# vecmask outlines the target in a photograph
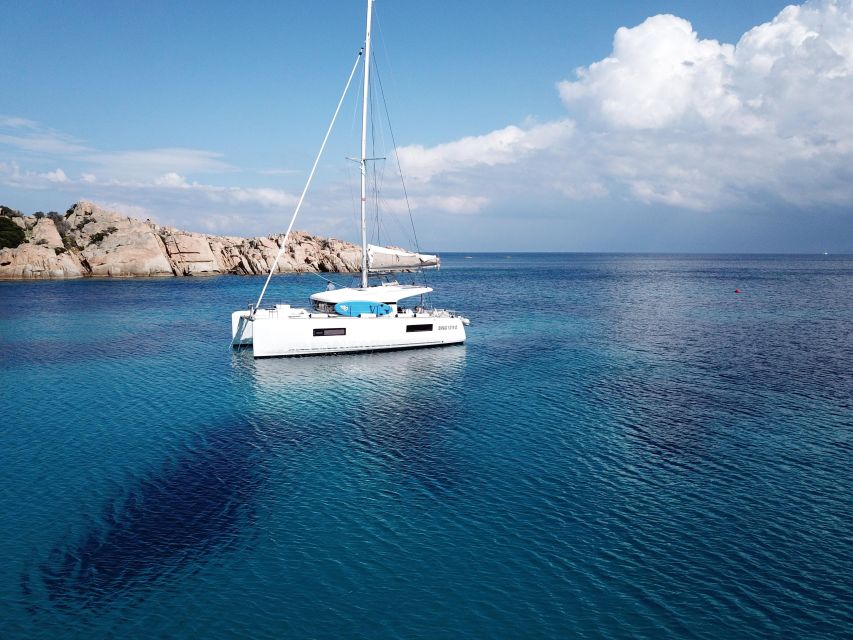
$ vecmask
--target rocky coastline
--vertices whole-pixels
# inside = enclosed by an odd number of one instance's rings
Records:
[[[284,235],[249,238],[218,236],[182,231],[147,220],[141,221],[105,210],[90,202],[80,201],[63,213],[37,213],[29,217],[7,207],[0,207],[0,214],[5,248],[0,249],[0,280],[62,279],[88,277],[156,277],[230,274],[255,275],[268,273],[279,250]],[[361,248],[353,244],[330,238],[321,238],[297,231],[292,233],[288,245],[276,267],[276,273],[325,272],[354,272],[360,269]]]

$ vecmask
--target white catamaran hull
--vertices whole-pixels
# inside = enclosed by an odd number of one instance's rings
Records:
[[[300,356],[367,351],[376,351],[437,346],[464,343],[466,336],[462,318],[440,312],[414,313],[367,317],[352,317],[318,314],[308,314],[302,310],[292,314],[285,309],[262,309],[257,311],[253,320],[249,320],[250,311],[235,312],[232,316],[232,345],[237,346],[252,346],[254,357]]]
[[[436,267],[440,264],[439,256],[371,245],[367,241],[367,162],[378,159],[367,154],[372,11],[374,0],[367,0],[367,17],[364,46],[358,55],[286,232],[257,301],[246,310],[232,313],[232,343],[233,347],[252,346],[254,357],[292,356],[417,348],[464,343],[467,319],[447,310],[425,308],[424,296],[433,290],[425,284],[403,284],[386,280],[390,273]],[[262,308],[262,302],[272,276],[287,245],[290,234],[344,99],[360,62],[364,65],[363,81],[360,168],[361,270],[360,287],[337,288],[331,281],[327,290],[310,295],[311,311],[292,308],[288,305]],[[400,305],[401,301],[419,298],[420,302],[413,310]],[[370,286],[368,280],[371,275],[384,279],[379,285]]]

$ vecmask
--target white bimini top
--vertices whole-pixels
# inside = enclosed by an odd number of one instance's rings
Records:
[[[380,285],[363,288],[341,288],[316,293],[310,296],[311,302],[321,302],[334,305],[345,301],[370,301],[391,304],[397,304],[399,300],[411,297],[418,296],[432,292],[433,288],[415,285],[403,285],[395,283],[385,283]]]

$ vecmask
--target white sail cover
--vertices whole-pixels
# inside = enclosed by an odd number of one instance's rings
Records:
[[[372,271],[399,271],[440,266],[440,258],[436,255],[422,254],[368,244],[368,268]]]

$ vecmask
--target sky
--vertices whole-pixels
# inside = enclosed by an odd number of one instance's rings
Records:
[[[378,223],[371,203],[371,239],[385,244],[411,245],[410,208],[422,250],[451,251],[853,252],[853,0],[814,0],[796,6],[769,0],[594,2],[531,0],[524,2],[375,0],[374,52],[383,92],[374,91],[375,113],[389,112],[392,128],[372,127],[374,170],[382,187]],[[133,216],[192,231],[245,236],[281,233],[285,230],[365,33],[363,0],[248,2],[0,2],[0,88],[0,203],[26,212],[64,210],[81,198]],[[360,86],[352,88],[295,227],[317,234],[357,241],[358,166],[346,159],[358,154]]]

